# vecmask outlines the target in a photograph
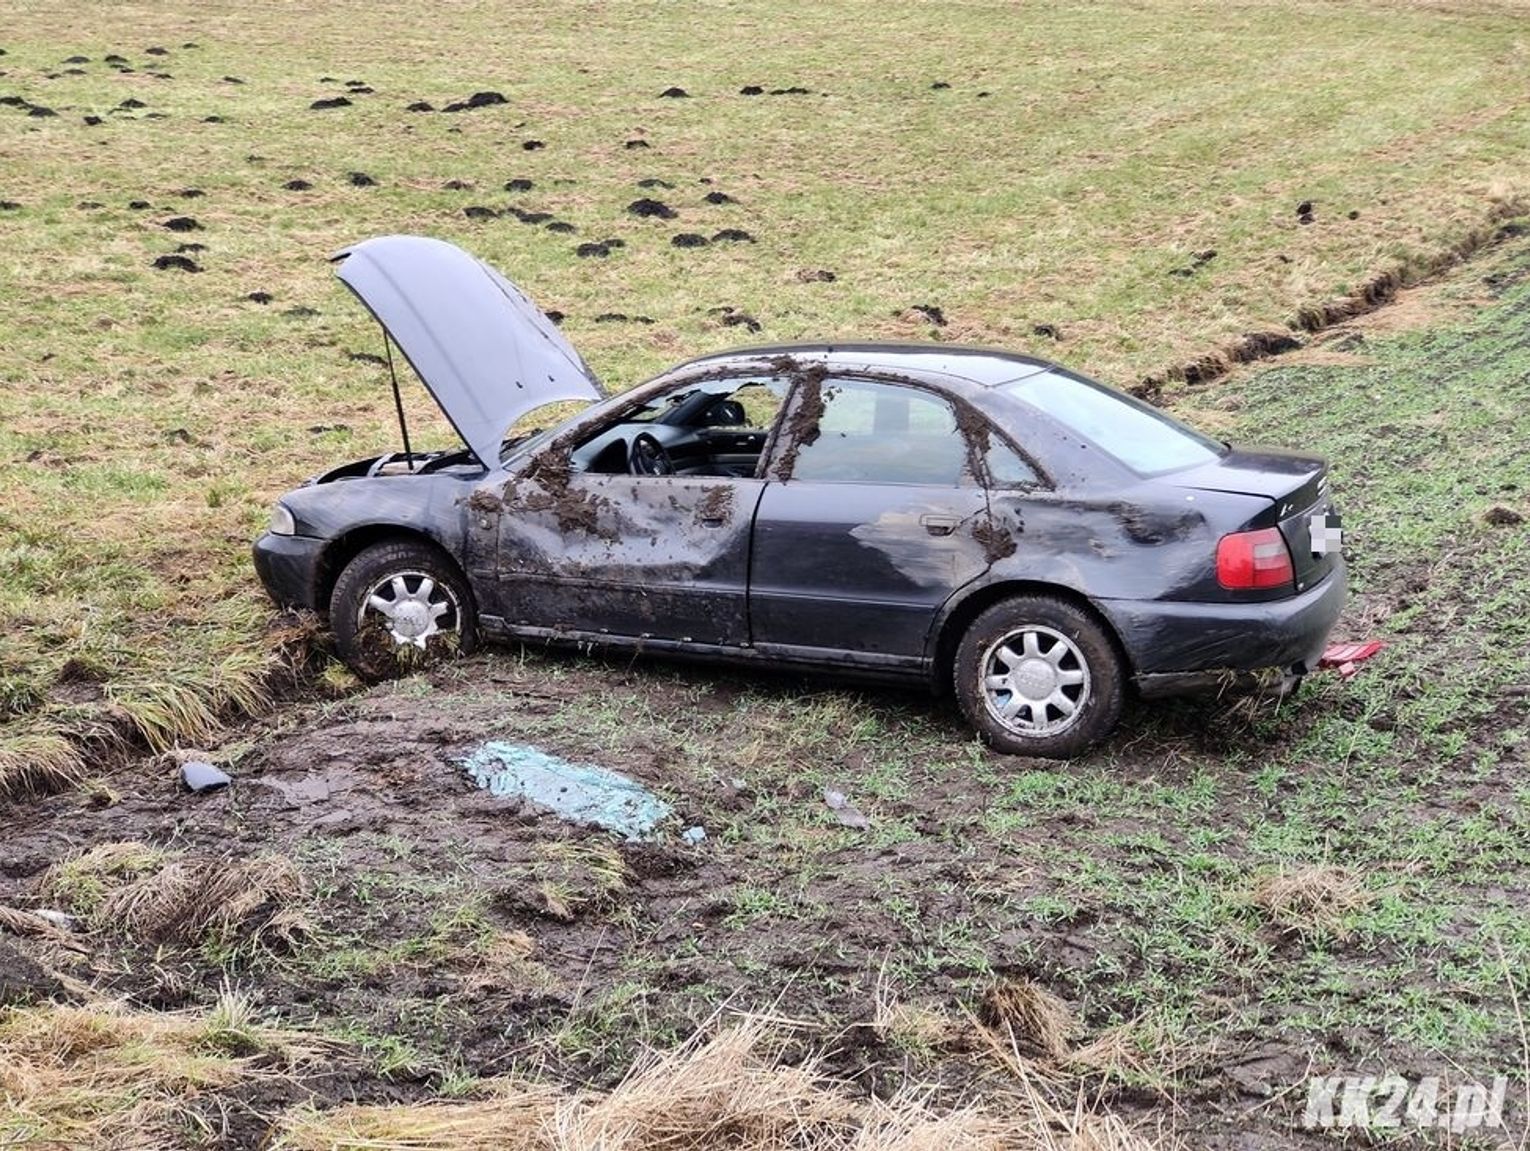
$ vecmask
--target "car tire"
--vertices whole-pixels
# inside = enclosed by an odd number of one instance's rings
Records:
[[[392,540],[369,545],[350,560],[336,581],[330,600],[330,620],[338,651],[347,665],[364,679],[373,681],[392,678],[473,650],[477,642],[476,607],[470,589],[456,564],[440,550],[423,542]]]
[[[1048,596],[1015,596],[988,607],[970,624],[959,645],[953,669],[953,686],[964,714],[986,744],[1003,753],[1061,759],[1077,756],[1107,736],[1119,721],[1125,686],[1123,661],[1112,638],[1090,613],[1071,602]]]

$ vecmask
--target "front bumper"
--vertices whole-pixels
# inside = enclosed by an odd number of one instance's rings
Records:
[[[1348,585],[1342,564],[1320,583],[1297,596],[1282,600],[1243,604],[1108,600],[1097,601],[1124,644],[1139,687],[1149,694],[1230,686],[1258,686],[1270,677],[1269,672],[1300,675],[1314,668],[1343,609]]]
[[[325,611],[329,604],[318,604],[323,550],[329,541],[300,535],[276,535],[267,531],[253,545],[254,564],[257,574],[271,598],[280,606]]]

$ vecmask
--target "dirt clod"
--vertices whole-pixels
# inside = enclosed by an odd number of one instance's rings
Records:
[[[820,268],[801,268],[796,271],[795,278],[799,281],[805,283],[830,283],[837,281],[837,275],[832,271]]]
[[[331,98],[326,98],[313,101],[310,105],[310,110],[325,110],[342,108],[351,106],[353,102],[343,95]]]
[[[1032,327],[1032,334],[1044,338],[1059,341],[1063,338],[1060,327],[1051,323],[1038,323]]]
[[[640,139],[629,139],[624,144],[624,149],[631,150],[648,149],[650,146],[646,140]]]
[[[1491,508],[1484,514],[1484,521],[1494,527],[1515,526],[1525,523],[1525,516],[1512,509],[1499,505]]]
[[[747,231],[735,228],[727,228],[717,231],[711,238],[713,242],[731,242],[754,243],[754,237]]]
[[[163,255],[156,258],[153,263],[153,267],[157,270],[176,270],[195,273],[203,270],[196,262],[185,256],[179,255]]]
[[[627,210],[630,214],[642,218],[675,219],[678,214],[674,209],[661,201],[648,198],[643,198],[629,203]]]
[[[694,233],[678,233],[671,238],[671,245],[680,248],[695,248],[708,245],[708,241],[705,236]]]
[[[372,187],[377,185],[377,180],[364,172],[356,171],[349,173],[347,178],[349,183],[353,186],[358,187]]]
[[[311,190],[313,186],[310,182],[302,179],[293,179],[282,185],[285,190],[298,192]]]
[[[484,220],[497,218],[501,213],[490,207],[479,205],[471,205],[463,208],[463,214],[466,218],[476,220]]]
[[[739,94],[745,96],[756,96],[764,94],[765,90],[761,85],[746,85],[740,89]]]
[[[434,106],[427,101],[416,101],[406,105],[405,111],[412,113],[427,113],[435,111]]]
[[[202,225],[194,218],[187,216],[177,216],[164,221],[162,226],[170,231],[182,233],[202,230]]]
[[[713,191],[706,194],[704,199],[708,204],[717,205],[734,204],[738,202],[732,197],[727,194],[720,191]]]
[[[256,291],[248,294],[245,298],[249,301],[261,305],[267,305],[273,302],[273,297],[270,293],[262,291]]]
[[[678,87],[670,87],[660,93],[660,98],[685,98],[690,95],[685,89]]]
[[[534,183],[531,179],[515,178],[506,182],[503,187],[506,192],[513,193],[521,193],[530,191],[534,188]]]

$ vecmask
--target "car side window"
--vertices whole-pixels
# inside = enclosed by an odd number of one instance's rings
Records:
[[[991,434],[989,447],[984,457],[985,468],[991,485],[995,487],[1033,487],[1042,485],[1043,481],[1035,468],[1007,443],[996,435]]]
[[[790,477],[796,480],[958,486],[963,482],[967,449],[951,402],[924,390],[902,385],[862,380],[831,378],[820,384],[823,409],[817,423],[817,437],[798,446]]]

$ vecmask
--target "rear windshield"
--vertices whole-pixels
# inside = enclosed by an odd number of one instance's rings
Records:
[[[1055,370],[1047,370],[1004,384],[998,389],[1042,411],[1138,473],[1151,476],[1217,460],[1225,446],[1189,428],[1156,409],[1110,389]]]

